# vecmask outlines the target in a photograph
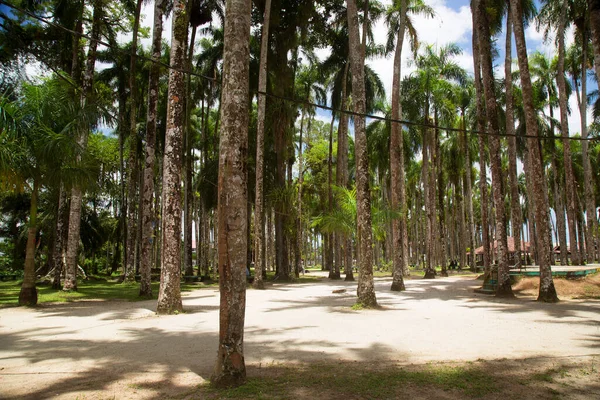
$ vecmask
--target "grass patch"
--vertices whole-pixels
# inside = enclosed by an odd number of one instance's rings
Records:
[[[49,285],[38,285],[38,304],[44,303],[61,302],[69,302],[81,300],[112,300],[135,301],[147,300],[139,297],[139,283],[121,283],[102,281],[80,281],[78,284],[78,291],[74,292],[65,292],[61,290],[55,290]],[[17,306],[21,282],[0,282],[0,307],[4,307]],[[181,288],[182,292],[189,291],[199,288],[214,286],[214,284],[205,285],[202,283],[182,283]],[[153,299],[157,299],[159,286],[158,282],[152,282]]]
[[[249,376],[247,383],[239,388],[219,390],[207,385],[201,388],[202,398],[217,399],[268,399],[311,398],[334,399],[340,398],[371,399],[407,398],[407,392],[416,391],[423,396],[429,392],[442,391],[455,394],[457,398],[478,398],[497,391],[499,381],[490,374],[476,367],[468,366],[434,366],[404,367],[392,366],[382,367],[376,364],[369,364],[344,362],[337,364],[315,364],[308,366],[273,366],[257,369],[259,376]]]

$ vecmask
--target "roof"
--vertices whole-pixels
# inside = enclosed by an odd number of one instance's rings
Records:
[[[507,239],[508,252],[511,253],[515,253],[515,242],[514,237],[509,236]],[[521,241],[521,251],[530,252],[530,243],[528,242]],[[478,255],[483,254],[483,246],[479,247],[475,249],[475,254]],[[493,246],[493,250],[494,252],[497,248],[498,241],[494,239]]]

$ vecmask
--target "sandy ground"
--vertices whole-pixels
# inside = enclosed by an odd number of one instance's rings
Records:
[[[390,279],[376,279],[377,297],[382,309],[354,311],[356,282],[330,281],[296,285],[275,284],[265,291],[247,290],[245,354],[249,370],[271,364],[330,362],[345,360],[415,363],[446,361],[539,358],[571,360],[577,358],[600,357],[600,300],[570,300],[555,304],[541,304],[524,297],[514,300],[500,300],[472,292],[481,283],[471,278],[454,277],[431,280],[410,280],[404,293],[389,292]],[[154,314],[156,301],[135,302],[103,301],[45,305],[33,309],[19,308],[0,309],[0,398],[132,398],[155,397],[158,390],[163,393],[186,393],[209,378],[216,355],[218,328],[218,291],[213,288],[184,293],[184,314],[158,317]],[[344,293],[332,293],[344,289]]]

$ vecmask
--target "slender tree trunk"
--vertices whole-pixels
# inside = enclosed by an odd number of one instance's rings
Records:
[[[392,246],[393,268],[393,279],[391,287],[392,292],[405,290],[404,279],[407,251],[404,247],[406,232],[405,196],[400,193],[404,191],[403,128],[398,122],[391,122],[390,155],[391,193],[391,206],[393,211],[399,213],[392,221]],[[394,59],[392,91],[392,120],[400,120],[402,112],[401,107],[401,63],[402,49],[405,31],[406,15],[406,0],[401,0],[400,23]]]
[[[349,62],[345,63],[342,88],[341,108],[342,112],[340,116],[338,131],[338,147],[336,176],[340,187],[348,187],[349,176],[348,167],[349,146],[348,143],[348,114],[343,112],[347,110],[347,85],[349,66]],[[352,266],[352,241],[349,235],[343,234],[341,238],[342,254],[345,277],[345,281],[354,281]]]
[[[332,176],[333,150],[333,134],[335,117],[335,113],[332,113],[332,120],[330,128],[329,136],[328,159],[328,206],[328,212],[331,216],[333,210]],[[339,279],[339,266],[334,264],[334,252],[335,242],[333,233],[328,233],[327,261],[329,273],[329,279]]]
[[[505,52],[505,68],[506,90],[506,133],[508,136],[508,155],[509,161],[508,170],[508,179],[510,191],[512,236],[514,240],[514,267],[521,268],[521,231],[522,223],[520,203],[518,188],[517,159],[517,139],[515,135],[514,122],[514,105],[512,75],[512,19],[510,13],[510,5],[507,1],[509,9],[507,16],[506,43]]]
[[[491,36],[485,10],[480,0],[476,0],[471,4],[476,4],[478,14],[476,28],[478,33],[480,57],[482,72],[488,124],[491,133],[489,139],[492,176],[492,188],[495,208],[496,226],[497,259],[498,263],[498,284],[496,296],[501,297],[514,297],[511,286],[509,274],[505,214],[505,203],[502,183],[504,179],[501,165],[500,152],[500,143],[496,94],[494,84],[491,44]]]
[[[255,275],[253,286],[258,289],[264,289],[263,272],[265,269],[265,253],[264,182],[264,142],[266,98],[265,94],[258,93],[257,133],[256,158],[256,177],[254,227],[255,243]],[[266,92],[267,80],[267,64],[270,18],[271,0],[266,0],[263,21],[261,41],[261,47],[259,71],[259,92]]]
[[[304,107],[301,119],[299,143],[298,168],[298,196],[297,200],[298,202],[297,209],[298,215],[296,221],[296,240],[295,257],[296,263],[295,268],[296,276],[298,279],[300,269],[305,267],[304,258],[302,257],[303,243],[302,220],[302,198],[303,176],[303,135],[305,112]],[[310,125],[310,116],[308,125]]]
[[[67,194],[63,184],[61,182],[59,192],[59,198],[56,219],[56,226],[54,244],[52,256],[54,267],[53,283],[52,287],[56,290],[61,290],[61,278],[65,267],[64,263],[65,245],[64,247],[66,233],[67,233],[66,229],[68,225],[68,205]]]
[[[565,211],[563,197],[564,190],[560,184],[561,180],[559,177],[559,173],[556,161],[553,159],[553,168],[554,172],[553,176],[555,209],[558,238],[560,249],[560,259],[561,265],[568,265],[568,257],[565,218],[564,219]]]
[[[135,282],[135,245],[138,226],[136,219],[136,212],[138,201],[136,202],[138,181],[138,143],[137,120],[137,88],[136,82],[137,40],[141,8],[143,0],[137,0],[133,26],[131,54],[129,74],[129,89],[128,104],[130,120],[129,145],[129,153],[128,168],[129,172],[128,187],[128,203],[127,216],[128,220],[127,227],[127,257],[125,267],[125,281],[131,282]]]
[[[485,150],[485,138],[483,134],[479,134],[479,165],[480,177],[479,181],[480,191],[481,217],[483,256],[484,269],[487,273],[490,269],[490,251],[489,228],[488,215],[487,172],[487,168],[485,160],[486,151]],[[473,44],[474,74],[477,102],[477,131],[485,131],[485,125],[484,92],[481,81],[481,70],[479,33],[475,28],[473,31]],[[477,26],[477,13],[472,12],[473,26]]]
[[[151,277],[152,262],[151,257],[154,240],[154,225],[155,225],[153,204],[155,155],[156,137],[157,110],[159,90],[159,65],[152,62],[150,69],[147,115],[145,158],[143,185],[142,214],[142,245],[140,275],[140,297],[152,298]],[[154,9],[153,37],[152,46],[152,60],[159,61],[161,54],[161,41],[163,26],[163,16],[165,9],[164,0],[155,0]]]
[[[184,205],[185,209],[184,216],[184,275],[189,277],[193,275],[192,242],[192,227],[193,199],[194,195],[192,178],[193,158],[193,135],[191,123],[191,113],[194,106],[191,93],[191,76],[187,74],[186,85],[186,120],[185,143],[184,180],[185,187],[184,198]],[[187,67],[188,70],[192,70],[195,39],[197,27],[193,26],[190,40],[188,48]],[[185,278],[189,280],[193,278]]]
[[[582,146],[582,160],[584,176],[584,191],[586,220],[587,224],[586,237],[586,262],[591,263],[596,260],[595,239],[597,235],[596,228],[597,223],[596,218],[594,195],[594,183],[589,153],[589,144],[587,140],[588,136],[587,117],[587,90],[588,42],[588,32],[584,30],[582,42],[586,44],[582,47],[581,86],[581,101],[579,105],[581,124],[581,135],[583,139]],[[600,47],[595,51],[600,54]],[[596,1],[599,5],[600,8],[600,1]],[[597,22],[600,24],[600,17]],[[595,67],[600,70],[600,66]],[[596,27],[592,29],[600,29]]]
[[[218,231],[219,239],[220,308],[220,323],[218,357],[211,380],[217,387],[237,386],[245,383],[246,375],[243,349],[245,304],[246,298],[246,252],[248,247],[246,232],[247,217],[246,212],[247,194],[247,161],[248,131],[249,53],[251,6],[250,0],[227,0],[223,65],[222,114],[222,128],[220,138],[218,206],[219,227]]]
[[[565,72],[564,68],[565,48],[565,39],[564,39],[568,5],[566,0],[561,9],[559,25],[557,32],[558,50],[557,79],[557,83],[559,94],[559,98],[561,129],[561,133],[563,138],[563,152],[565,175],[565,189],[567,201],[567,217],[569,232],[569,240],[571,255],[571,262],[575,265],[580,265],[581,261],[578,247],[576,226],[577,222],[577,215],[575,193],[576,193],[575,182],[571,157],[568,123],[568,111]]]
[[[538,251],[539,255],[540,285],[538,301],[549,302],[554,302],[558,300],[552,277],[551,266],[551,246],[549,242],[547,233],[549,228],[548,207],[545,195],[546,191],[546,183],[542,167],[542,157],[539,144],[539,135],[533,101],[533,90],[530,77],[523,23],[523,14],[521,2],[517,0],[510,0],[511,4],[516,45],[520,71],[527,128],[527,132],[531,137],[526,141],[530,154],[534,188],[532,190],[536,205],[535,210],[536,228],[539,245]]]
[[[172,68],[169,74],[169,84],[165,144],[163,160],[162,223],[161,280],[158,299],[157,314],[170,314],[182,311],[182,305],[180,289],[181,271],[181,183],[183,146],[185,125],[185,74],[183,73],[186,63],[185,47],[187,38],[188,20],[186,9],[187,0],[175,0],[173,6],[173,19],[170,64]]]
[[[30,214],[28,228],[28,233],[26,247],[26,253],[24,269],[24,276],[19,295],[19,299],[18,302],[19,306],[36,306],[38,299],[38,295],[36,287],[35,266],[36,239],[37,229],[37,215],[38,185],[37,180],[34,178],[31,196],[30,207]]]
[[[357,229],[359,248],[359,279],[357,292],[359,303],[367,307],[375,307],[377,304],[373,281],[371,211],[370,202],[369,172],[364,112],[365,108],[364,58],[362,56],[359,37],[358,14],[355,0],[347,0],[348,26],[354,109],[357,114],[354,119],[355,133],[355,145],[357,200]]]
[[[72,187],[69,217],[69,224],[66,257],[66,271],[63,289],[67,291],[77,290],[77,262],[80,233],[82,198],[82,189],[77,185]],[[86,69],[83,80],[81,96],[82,108],[85,108],[88,98],[92,93],[94,69],[97,51],[97,42],[100,36],[100,24],[102,9],[102,5],[100,0],[95,0],[93,6],[93,19],[91,37],[86,64]],[[89,126],[80,126],[77,138],[77,144],[83,151],[87,147],[87,143]],[[81,162],[81,155],[77,154],[77,161]]]

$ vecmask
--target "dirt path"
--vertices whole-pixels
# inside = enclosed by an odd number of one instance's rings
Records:
[[[475,294],[472,289],[481,283],[472,278],[450,277],[432,281],[414,280],[407,282],[407,291],[395,294],[389,291],[390,279],[376,279],[377,297],[383,309],[354,311],[356,283],[322,281],[317,283],[292,285],[276,284],[265,291],[248,290],[247,297],[245,352],[249,370],[272,363],[334,362],[338,360],[381,361],[412,363],[508,358],[582,358],[600,355],[600,300],[564,301],[558,304],[540,304],[529,298],[505,301]],[[185,314],[159,317],[154,314],[156,301],[135,302],[83,302],[40,306],[35,309],[13,308],[0,310],[0,398],[153,398],[159,389],[162,393],[186,393],[209,377],[216,356],[218,317],[218,290],[202,289],[184,294]],[[332,292],[344,288],[343,294]]]

